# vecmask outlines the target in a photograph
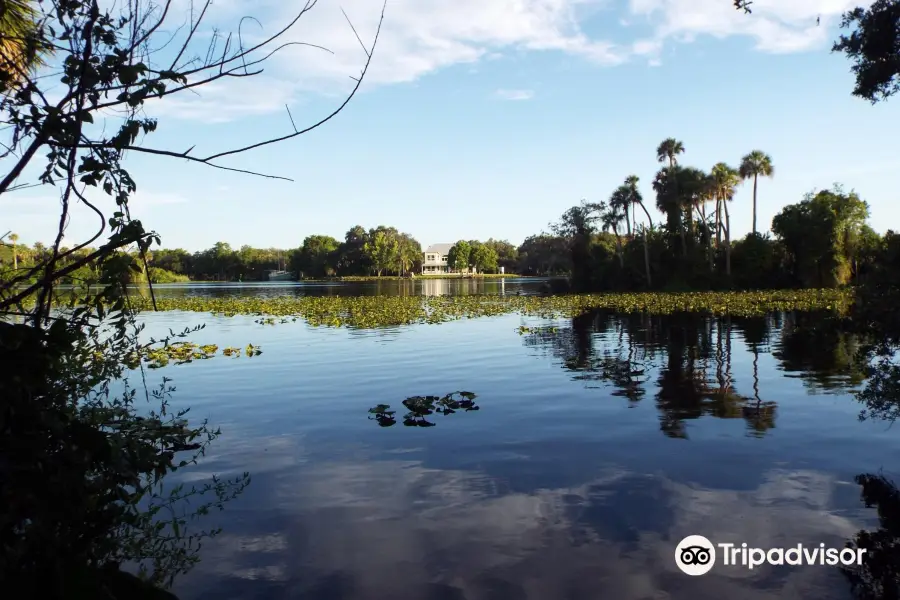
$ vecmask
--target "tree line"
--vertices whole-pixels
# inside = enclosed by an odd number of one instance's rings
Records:
[[[860,282],[881,263],[890,264],[898,247],[897,237],[891,230],[882,237],[868,225],[869,206],[858,194],[839,185],[807,194],[800,202],[784,206],[771,222],[771,235],[758,232],[756,202],[761,177],[773,177],[775,170],[770,155],[755,149],[743,157],[737,168],[720,161],[708,171],[678,163],[686,148],[682,141],[667,137],[656,149],[656,159],[663,164],[652,180],[653,198],[645,199],[638,188],[639,178],[631,174],[602,202],[583,202],[567,210],[546,232],[527,238],[519,250],[519,272],[547,275],[571,275],[573,285],[581,290],[702,289],[741,289],[840,286]],[[737,189],[744,181],[753,185],[752,231],[741,239],[733,240],[730,210]],[[647,206],[650,202],[661,218],[656,222]]]
[[[677,156],[685,151],[682,142],[667,138],[657,150],[657,157],[667,163],[653,178],[654,199],[650,208],[638,188],[639,177],[631,175],[604,202],[583,202],[569,209],[545,231],[529,237],[518,247],[505,240],[460,240],[449,250],[448,263],[455,271],[504,272],[532,276],[568,277],[578,291],[616,290],[745,289],[838,286],[863,282],[874,269],[892,268],[900,247],[897,235],[892,230],[881,236],[868,225],[869,205],[854,192],[839,187],[807,194],[800,202],[787,205],[771,220],[772,235],[753,232],[738,240],[732,239],[729,207],[742,178],[757,187],[756,178],[774,173],[771,158],[759,151],[750,152],[736,169],[720,162],[708,172],[678,164]],[[269,270],[288,270],[298,277],[401,276],[422,271],[423,248],[415,238],[392,227],[365,228],[358,225],[347,231],[343,241],[321,234],[307,236],[300,247],[291,249],[241,247],[237,249],[222,241],[208,249],[192,253],[183,249],[157,249],[145,251],[146,264],[137,252],[121,253],[120,260],[132,261],[128,282],[227,281],[265,281]],[[38,242],[30,247],[18,244],[14,234],[0,249],[0,278],[46,260],[51,250]],[[91,261],[68,274],[66,283],[103,282],[103,271]],[[93,251],[85,247],[65,256],[67,261],[77,261]],[[663,216],[654,222],[651,209]]]
[[[152,283],[168,283],[186,281],[266,281],[268,270],[288,270],[299,278],[317,278],[355,276],[402,276],[421,272],[424,254],[422,246],[415,238],[392,227],[380,226],[368,230],[358,225],[348,230],[343,241],[321,234],[307,236],[298,248],[256,248],[246,245],[236,249],[226,242],[218,242],[209,249],[193,252],[178,248],[146,250],[142,259],[138,252],[120,252],[120,259],[132,262],[128,283],[146,282],[148,277]],[[508,272],[515,272],[518,266],[518,248],[507,241],[490,239],[483,242],[475,240],[458,241],[451,250],[451,265],[460,270],[474,269],[482,273],[497,273],[502,266]],[[18,237],[11,233],[0,248],[0,279],[9,278],[13,273],[43,263],[53,251],[40,242],[30,246],[18,243]],[[92,260],[66,275],[62,283],[93,283],[103,280],[103,269]],[[61,248],[64,264],[74,263],[91,254],[92,248],[73,249]]]

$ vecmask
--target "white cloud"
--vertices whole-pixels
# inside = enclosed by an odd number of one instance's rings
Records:
[[[478,63],[513,52],[530,51],[558,51],[601,66],[619,65],[635,57],[643,57],[654,67],[665,45],[674,43],[689,43],[705,35],[720,39],[735,36],[750,37],[759,51],[775,53],[797,52],[825,46],[833,36],[833,26],[843,11],[858,4],[860,0],[754,0],[752,15],[736,10],[729,0],[389,0],[385,12],[385,20],[365,86],[409,83],[453,65]],[[222,80],[202,88],[200,98],[185,94],[169,98],[153,111],[185,119],[219,123],[242,117],[278,112],[306,92],[346,94],[358,76],[367,56],[341,10],[345,11],[364,44],[372,43],[382,6],[382,0],[320,0],[278,42],[316,44],[331,51],[301,45],[286,46],[267,63],[267,72],[259,77]],[[243,29],[244,43],[272,33],[295,17],[302,4],[271,0],[229,0],[212,6],[208,24],[234,31],[242,15],[258,16],[263,28],[246,22]],[[584,28],[587,20],[617,28],[594,36]],[[621,38],[618,44],[603,38],[608,34]],[[172,24],[178,23],[182,16],[177,12]],[[637,34],[649,26],[651,33]]]
[[[843,12],[860,4],[859,0],[792,0],[788,2],[781,0],[754,0],[751,15],[734,9],[733,3],[721,0],[629,0],[629,10],[636,16],[643,16],[654,25],[655,31],[652,40],[658,43],[672,40],[690,42],[703,34],[722,39],[733,36],[745,36],[754,39],[756,50],[772,53],[786,53],[802,51],[825,46],[833,36],[832,27]],[[820,17],[821,23],[815,21]]]
[[[531,90],[510,90],[500,89],[495,92],[495,96],[502,99],[514,101],[525,100],[531,100],[534,96],[534,92]]]

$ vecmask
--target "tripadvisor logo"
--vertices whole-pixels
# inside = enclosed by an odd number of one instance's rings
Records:
[[[786,548],[764,548],[749,547],[747,543],[723,543],[713,544],[708,538],[698,535],[689,535],[677,545],[675,552],[676,566],[687,575],[697,576],[706,574],[716,565],[718,555],[723,566],[743,567],[751,570],[764,564],[775,565],[823,565],[834,566],[839,564],[847,566],[862,564],[866,549],[850,548],[828,548],[822,543],[817,546],[808,547],[801,544]]]

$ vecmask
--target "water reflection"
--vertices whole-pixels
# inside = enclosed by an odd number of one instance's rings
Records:
[[[644,314],[626,315],[597,311],[573,319],[570,326],[553,326],[536,329],[525,336],[525,346],[548,349],[577,380],[606,382],[612,389],[612,396],[626,398],[629,403],[637,403],[647,395],[649,387],[656,386],[655,399],[660,415],[660,429],[669,437],[688,438],[685,421],[708,416],[726,419],[745,419],[749,435],[758,436],[775,427],[776,402],[760,397],[759,380],[759,354],[769,352],[768,343],[780,319],[774,316],[751,319],[719,318],[690,314],[654,316]],[[752,396],[738,393],[732,372],[733,348],[736,330],[742,332],[752,355],[753,375]]]
[[[841,393],[862,383],[865,379],[865,363],[859,355],[861,344],[858,335],[845,329],[835,315],[811,311],[811,313],[792,313],[785,316],[781,332],[781,343],[774,353],[781,363],[781,368],[788,373],[799,375],[810,389],[817,392]]]
[[[527,295],[539,293],[548,278],[468,278],[452,277],[446,279],[430,278],[378,280],[374,281],[275,282],[217,283],[154,284],[154,293],[159,297],[217,297],[240,296],[267,297],[290,296],[362,296],[385,295],[393,296],[492,295]],[[136,291],[149,295],[149,289],[144,286],[133,286]]]
[[[601,311],[554,323],[508,315],[435,327],[414,327],[395,343],[380,345],[348,332],[270,329],[292,343],[262,355],[271,377],[249,378],[239,402],[252,407],[234,418],[225,443],[206,466],[212,472],[251,470],[254,482],[242,498],[216,518],[226,532],[204,551],[202,562],[177,590],[182,599],[334,600],[589,600],[850,599],[852,582],[858,599],[897,598],[898,498],[887,477],[855,475],[877,469],[900,451],[900,438],[880,422],[859,422],[853,395],[860,362],[847,356],[861,341],[832,321],[835,331],[805,332],[801,315],[771,315],[757,318],[621,315]],[[673,554],[679,540],[690,534],[761,547],[842,546],[850,540],[876,557],[848,574],[837,567],[762,567],[754,570],[718,569],[703,577],[688,578],[676,569]],[[476,389],[481,410],[475,412],[475,395],[408,396],[411,392],[449,389]],[[299,358],[296,348],[315,340],[316,356]],[[526,326],[523,345],[513,332],[520,319]],[[401,377],[398,364],[415,366]]]
[[[862,568],[845,568],[844,572],[851,584],[854,597],[860,600],[897,600],[900,596],[900,492],[894,483],[882,475],[862,474],[855,478],[856,483],[860,485],[862,500],[868,508],[876,508],[880,527],[875,530],[862,530],[848,543],[848,547],[866,549],[866,554]]]
[[[426,467],[419,460],[357,455],[357,462],[322,460],[258,477],[254,500],[261,505],[254,519],[232,522],[218,543],[208,549],[199,568],[208,578],[185,590],[183,598],[251,598],[321,600],[390,598],[395,600],[620,599],[718,600],[722,598],[847,598],[840,571],[829,568],[767,568],[727,571],[700,578],[687,578],[674,567],[673,548],[681,537],[701,531],[725,540],[742,540],[761,546],[817,545],[820,541],[838,548],[856,529],[850,520],[834,515],[830,494],[835,479],[814,471],[746,468],[755,484],[743,490],[717,489],[679,480],[659,472],[641,473],[590,460],[591,477],[559,487],[537,487],[527,482],[527,472],[501,470],[495,461],[481,460],[479,470]],[[609,447],[580,448],[559,446],[541,448],[540,468],[567,466],[578,451],[609,451]],[[287,455],[304,457],[300,448],[280,448]]]

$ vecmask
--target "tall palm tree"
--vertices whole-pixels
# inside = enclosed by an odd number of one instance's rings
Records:
[[[0,93],[4,93],[21,81],[27,72],[42,64],[42,59],[49,49],[49,45],[41,41],[36,23],[39,17],[34,0],[3,0],[0,4]]]
[[[653,222],[649,212],[643,202],[642,196],[638,188],[639,177],[635,175],[631,175],[626,178],[624,185],[628,190],[629,203],[634,207],[634,205],[639,205],[644,212],[648,220],[651,231],[653,228]]]
[[[618,207],[624,217],[626,224],[626,231],[629,239],[631,235],[631,222],[629,214],[630,202],[629,191],[625,185],[620,185],[611,195],[609,201],[609,205]]]
[[[677,156],[685,152],[684,146],[682,142],[670,137],[662,141],[658,146],[656,150],[657,161],[661,163],[668,163],[668,175],[670,178],[670,194],[676,198],[678,194],[676,176]],[[684,228],[683,219],[678,219],[681,223],[679,230],[682,246],[683,256],[687,257],[687,246]]]
[[[742,180],[753,179],[752,231],[754,235],[757,233],[757,182],[760,175],[770,178],[774,176],[774,168],[771,157],[767,154],[760,150],[754,150],[743,157],[739,169],[739,173]]]
[[[728,204],[733,198],[735,192],[735,188],[740,184],[740,174],[737,170],[729,166],[723,162],[719,162],[713,168],[711,174],[714,193],[716,197],[717,205],[721,204],[724,210],[725,222],[724,230],[725,236],[726,258],[726,275],[730,276],[731,272],[731,259],[730,216],[728,208]]]
[[[625,190],[629,205],[634,209],[635,205],[640,205],[648,219],[650,230],[653,231],[653,222],[649,212],[643,202],[643,198],[638,188],[639,177],[635,175],[631,175],[627,177],[623,186]],[[652,281],[650,267],[649,252],[647,234],[647,230],[644,226],[642,233],[642,237],[644,254],[645,270],[648,287],[652,287]],[[637,229],[636,218],[635,220],[635,226]]]

